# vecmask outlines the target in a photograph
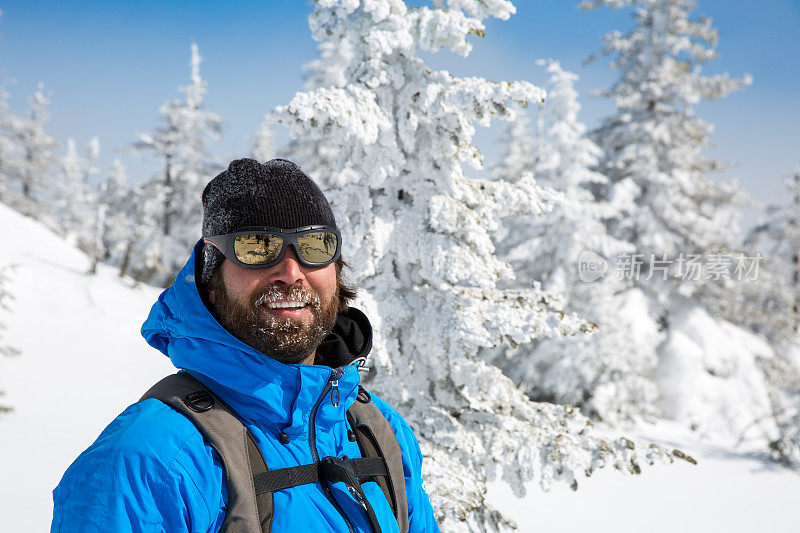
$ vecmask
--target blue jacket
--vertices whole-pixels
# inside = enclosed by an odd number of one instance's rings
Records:
[[[358,394],[359,374],[353,361],[371,348],[371,329],[365,316],[356,310],[339,315],[334,332],[325,339],[330,363],[345,369],[338,381],[339,405],[321,395],[334,369],[325,365],[286,365],[271,359],[235,338],[214,319],[200,298],[194,281],[195,259],[200,250],[200,242],[173,284],[160,295],[141,331],[148,343],[168,356],[176,367],[190,371],[234,410],[252,434],[271,469],[314,463],[313,449],[319,456],[361,457],[357,444],[347,438],[346,412]],[[154,398],[132,404],[104,430],[96,441],[71,465],[54,491],[53,532],[217,532],[224,518],[227,494],[225,477],[220,458],[187,418]],[[371,531],[365,511],[341,482],[331,487],[343,515],[332,505],[317,482],[275,492],[273,531]],[[439,531],[431,506],[421,480],[421,451],[412,430],[392,407],[373,394],[373,401],[393,427],[402,451],[411,532]],[[363,488],[378,517],[383,533],[397,531],[397,524],[385,496],[376,482],[365,482]],[[278,436],[281,431],[289,435],[289,442],[283,445]],[[315,417],[311,411],[319,400]]]

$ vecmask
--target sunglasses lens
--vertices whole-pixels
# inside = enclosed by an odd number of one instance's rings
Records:
[[[283,240],[279,237],[275,235],[264,233],[255,233],[253,234],[241,235],[235,238],[234,245],[234,252],[237,259],[243,263],[249,265],[258,265],[270,263],[278,257],[283,245]]]
[[[335,233],[323,231],[302,234],[297,241],[299,252],[302,257],[306,262],[314,264],[321,264],[330,262],[335,257],[338,245],[338,240]]]

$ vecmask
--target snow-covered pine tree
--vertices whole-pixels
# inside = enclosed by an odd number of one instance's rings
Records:
[[[7,190],[14,178],[14,174],[13,169],[9,167],[10,160],[16,150],[16,144],[17,140],[13,134],[13,126],[18,123],[18,119],[11,111],[8,106],[8,94],[3,84],[0,84],[0,202],[6,203]]]
[[[156,197],[162,206],[157,214],[160,233],[152,236],[151,248],[158,251],[152,256],[138,258],[134,271],[140,272],[152,282],[163,285],[168,284],[182,265],[187,248],[191,247],[200,233],[201,213],[197,207],[201,193],[209,177],[219,169],[219,165],[212,161],[208,152],[209,145],[218,139],[222,127],[220,117],[206,108],[202,100],[207,91],[206,84],[200,74],[201,59],[196,43],[191,42],[191,84],[181,90],[185,93],[185,99],[173,99],[162,105],[160,109],[165,124],[148,134],[142,134],[134,145],[135,150],[155,152],[163,162],[163,168],[144,188]]]
[[[488,126],[493,119],[513,120],[519,103],[540,101],[544,92],[525,82],[490,82],[480,78],[459,78],[428,68],[419,56],[420,50],[434,52],[444,47],[465,56],[471,51],[468,35],[483,36],[483,19],[491,16],[506,19],[514,10],[512,3],[463,0],[437,1],[432,7],[410,7],[398,0],[318,0],[309,21],[315,40],[349,44],[352,53],[346,66],[337,65],[343,83],[298,93],[288,105],[277,108],[265,121],[265,128],[277,122],[288,127],[291,138],[302,142],[298,157],[290,146],[285,152],[321,183],[337,214],[345,244],[345,257],[352,265],[360,291],[360,302],[375,325],[370,388],[396,405],[416,431],[426,458],[425,475],[437,515],[445,531],[496,531],[510,524],[485,501],[487,477],[501,476],[519,494],[525,493],[524,482],[536,478],[545,487],[555,478],[577,486],[577,479],[601,466],[614,464],[625,470],[638,471],[635,457],[649,459],[664,452],[657,447],[641,451],[625,439],[602,440],[578,412],[561,406],[532,403],[501,371],[478,356],[478,350],[505,341],[521,344],[543,335],[578,334],[587,324],[554,309],[548,295],[537,288],[500,290],[497,282],[512,274],[509,266],[496,258],[491,236],[501,228],[500,215],[517,210],[522,214],[541,212],[547,201],[529,176],[514,182],[466,178],[462,164],[481,168],[481,154],[472,143],[475,124]]]
[[[592,188],[608,180],[592,170],[601,154],[597,145],[585,136],[586,128],[577,118],[580,106],[574,84],[578,76],[564,70],[557,61],[545,62],[548,75],[547,100],[539,110],[536,137],[532,138],[524,123],[512,124],[503,141],[504,154],[494,171],[496,177],[514,180],[525,171],[532,172],[538,183],[563,193],[567,199],[542,216],[518,217],[509,221],[507,235],[498,242],[498,254],[514,267],[518,283],[530,285],[540,280],[544,289],[564,295],[566,308],[597,324],[598,330],[591,336],[544,339],[529,346],[503,349],[495,361],[532,399],[579,406],[583,412],[608,423],[655,414],[656,387],[649,377],[656,363],[656,347],[660,339],[655,322],[639,316],[644,299],[637,289],[628,292],[612,270],[597,278],[589,271],[579,272],[579,263],[613,264],[616,254],[631,251],[632,246],[608,235],[603,220],[618,216],[614,205],[595,199]]]
[[[118,259],[111,260],[115,264],[119,264],[119,276],[123,278],[128,276],[136,280],[144,280],[152,277],[155,267],[159,262],[161,255],[161,249],[152,245],[153,241],[159,238],[161,228],[159,215],[163,208],[163,198],[156,194],[159,184],[153,181],[131,187],[126,191],[121,212],[122,227],[127,229],[121,232],[124,236]]]
[[[6,203],[28,216],[50,222],[48,216],[52,208],[49,204],[53,198],[54,194],[51,170],[56,161],[55,149],[58,143],[44,130],[47,119],[46,108],[50,101],[45,95],[43,83],[39,83],[37,89],[29,100],[31,104],[29,118],[26,119],[8,114],[8,122],[4,125],[13,144],[13,152],[6,154],[5,175],[8,182]],[[14,190],[13,196],[10,189]]]
[[[120,159],[114,159],[112,169],[100,184],[94,204],[94,224],[90,256],[92,260],[89,270],[91,274],[96,273],[98,263],[105,262],[121,264],[127,242],[131,237],[131,232],[135,223],[132,216],[126,173],[125,169]]]
[[[733,183],[719,183],[708,179],[707,174],[722,167],[721,162],[701,156],[714,127],[695,116],[694,107],[703,99],[718,99],[751,83],[749,75],[734,80],[726,74],[709,76],[702,74],[701,66],[716,57],[717,32],[708,18],[691,19],[689,15],[694,6],[694,0],[592,0],[581,3],[584,9],[633,7],[634,27],[626,33],[615,31],[605,35],[603,53],[613,56],[611,67],[620,73],[619,80],[602,94],[613,99],[618,110],[591,133],[604,152],[597,170],[610,179],[607,196],[627,206],[609,224],[611,233],[621,240],[634,244],[636,253],[643,254],[639,285],[664,305],[669,292],[677,287],[683,295],[692,295],[704,281],[686,280],[680,271],[679,254],[709,254],[733,249],[739,213],[733,208],[745,201],[744,193]],[[661,269],[650,277],[651,253],[670,262],[666,281],[659,281],[664,275]]]
[[[755,279],[733,280],[726,289],[734,296],[727,301],[728,305],[717,309],[725,318],[764,336],[775,346],[785,346],[797,342],[797,335],[800,328],[800,167],[791,178],[785,181],[784,187],[789,203],[785,205],[771,205],[766,208],[766,217],[750,229],[743,242],[743,248],[753,254],[762,254]]]
[[[767,338],[775,350],[775,357],[761,362],[769,387],[772,417],[779,432],[770,442],[770,454],[775,460],[788,465],[800,465],[800,340],[798,336],[800,329],[800,167],[792,177],[784,182],[789,204],[768,206],[766,218],[750,230],[744,241],[743,248],[758,259],[758,269],[750,275],[736,277],[724,288],[729,292],[725,304],[716,310],[730,321],[741,325]]]
[[[742,257],[735,242],[738,214],[735,208],[748,200],[735,183],[717,183],[706,176],[723,165],[701,156],[713,127],[695,116],[695,106],[703,99],[718,99],[751,83],[749,75],[734,80],[728,74],[708,76],[701,71],[704,64],[716,56],[717,31],[708,17],[689,18],[695,2],[688,0],[594,0],[582,3],[586,9],[632,7],[635,26],[626,33],[612,32],[605,37],[604,52],[614,56],[611,66],[620,72],[620,80],[604,93],[615,102],[618,111],[592,133],[604,152],[598,169],[611,180],[604,194],[623,208],[619,217],[607,221],[611,234],[634,245],[642,261],[634,283],[648,293],[661,325],[665,330],[665,341],[658,347],[658,365],[654,374],[665,415],[682,421],[708,438],[726,438],[751,426],[766,436],[775,417],[768,416],[771,377],[758,365],[769,364],[773,350],[759,339],[708,311],[735,307],[739,294],[722,289],[725,277],[734,275]],[[727,345],[731,338],[740,343]]]
[[[797,357],[798,348],[795,344],[793,358],[785,352],[777,351],[775,358],[761,361],[767,379],[769,396],[771,407],[771,417],[777,429],[776,434],[769,440],[769,454],[772,459],[787,466],[800,467],[800,361]]]
[[[61,161],[61,169],[63,178],[54,192],[56,196],[55,201],[59,232],[66,234],[69,239],[77,244],[83,251],[90,253],[93,247],[95,223],[95,206],[97,198],[96,187],[90,180],[100,172],[95,164],[100,154],[100,145],[97,137],[93,137],[87,145],[85,156],[79,153],[73,138],[68,138],[66,145],[66,152]]]
[[[7,264],[0,269],[0,312],[5,312],[9,311],[9,307],[8,303],[13,297],[8,287],[9,277],[9,273],[12,267]],[[2,334],[0,337],[0,356],[9,356],[18,355],[18,350],[8,345],[2,344]],[[0,404],[0,414],[9,412],[13,410],[11,407]],[[4,333],[5,325],[0,321],[0,334]],[[6,394],[0,389],[0,399]]]
[[[518,112],[516,119],[504,125],[503,129],[497,139],[497,143],[503,151],[499,161],[491,168],[491,175],[498,180],[515,181],[527,173],[533,173],[536,162],[536,155],[532,149],[538,140],[531,132],[530,119],[526,108],[522,108]],[[542,102],[538,104],[539,109],[546,104]],[[541,130],[537,121],[537,132]]]

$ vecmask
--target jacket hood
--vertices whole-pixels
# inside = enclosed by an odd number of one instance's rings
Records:
[[[242,419],[296,437],[307,431],[308,415],[316,403],[320,405],[315,419],[317,424],[333,423],[344,419],[346,411],[355,399],[359,378],[356,361],[367,356],[372,346],[372,329],[368,319],[362,312],[354,308],[338,314],[334,327],[318,348],[315,364],[285,364],[277,361],[239,340],[218,323],[202,301],[196,283],[196,263],[202,255],[203,243],[201,239],[195,246],[191,256],[171,287],[162,292],[142,327],[142,334],[148,343],[169,357],[177,368],[187,370],[204,383],[232,408]],[[322,394],[329,382],[338,377],[339,401],[320,402]]]

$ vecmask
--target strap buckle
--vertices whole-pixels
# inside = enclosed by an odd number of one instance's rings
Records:
[[[343,482],[348,485],[358,485],[357,475],[352,463],[349,459],[331,456],[322,459],[318,465],[320,479],[330,482]]]

